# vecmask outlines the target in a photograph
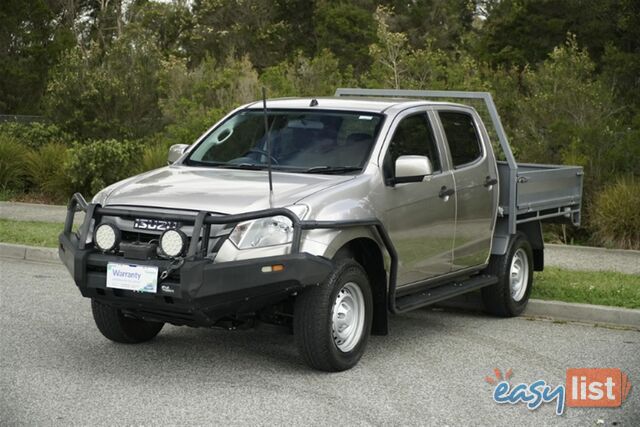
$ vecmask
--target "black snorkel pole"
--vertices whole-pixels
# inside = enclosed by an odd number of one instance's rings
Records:
[[[265,87],[262,88],[263,102],[263,109],[264,117],[265,133],[267,145],[267,152],[268,164],[267,162],[268,173],[269,187],[270,193],[273,193],[272,170],[272,152],[271,147],[270,134],[268,120],[266,98],[266,91]]]

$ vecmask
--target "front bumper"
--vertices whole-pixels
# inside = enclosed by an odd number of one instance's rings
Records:
[[[329,275],[333,268],[333,263],[325,258],[302,253],[240,261],[216,263],[209,259],[197,259],[185,262],[179,269],[164,280],[158,279],[157,293],[153,294],[106,288],[106,267],[108,262],[126,263],[158,266],[160,271],[166,270],[172,261],[166,260],[129,260],[120,256],[105,254],[80,244],[80,239],[73,233],[62,233],[59,238],[59,256],[71,274],[82,295],[119,308],[129,314],[142,319],[195,326],[214,326],[221,318],[242,316],[278,302],[302,288],[320,283]],[[284,265],[284,270],[275,272],[262,273],[262,267],[276,264]]]
[[[300,252],[303,230],[332,229],[336,230],[363,227],[373,228],[380,235],[390,259],[389,284],[383,291],[382,301],[386,301],[388,309],[396,313],[395,298],[398,257],[390,237],[378,219],[364,219],[335,221],[301,220],[290,210],[283,208],[272,208],[239,214],[225,215],[200,210],[196,216],[172,213],[142,211],[133,207],[103,207],[95,203],[88,204],[80,193],[75,193],[68,204],[64,230],[60,237],[59,256],[70,272],[83,295],[118,307],[132,315],[144,319],[165,321],[176,324],[188,324],[196,326],[212,326],[225,317],[247,314],[278,302],[302,288],[320,283],[333,271],[333,262],[325,258]],[[185,262],[176,274],[159,283],[158,294],[146,294],[106,288],[106,266],[109,261],[127,262],[132,260],[99,252],[86,244],[90,230],[103,216],[112,217],[170,220],[193,225]],[[245,221],[282,215],[289,218],[294,226],[290,254],[239,261],[215,263],[207,257],[207,246],[199,243],[210,241],[212,225],[235,225]],[[144,261],[134,260],[133,264],[151,264],[165,270],[171,261],[155,259]],[[72,231],[75,213],[85,211],[84,220],[77,235]],[[262,266],[283,264],[284,270],[272,273],[262,273]]]

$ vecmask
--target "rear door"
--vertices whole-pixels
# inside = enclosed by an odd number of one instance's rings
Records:
[[[384,221],[399,256],[398,279],[399,286],[447,273],[451,270],[452,256],[455,222],[455,202],[453,197],[440,197],[442,188],[454,189],[454,178],[443,160],[443,147],[437,143],[432,125],[427,114],[426,108],[410,110],[398,116],[390,132],[392,136],[382,161],[384,177],[393,176],[396,158],[405,155],[419,155],[429,157],[433,167],[433,174],[424,178],[422,182],[404,183],[383,186],[381,195],[373,199],[380,204],[380,211],[384,212]]]
[[[456,191],[455,197],[456,205],[456,226],[453,257],[453,271],[485,264],[490,254],[493,230],[496,216],[498,189],[495,180],[497,176],[497,169],[493,153],[489,147],[488,137],[477,116],[469,110],[463,108],[448,107],[436,109],[440,124],[440,128],[447,146],[450,164],[452,165]]]

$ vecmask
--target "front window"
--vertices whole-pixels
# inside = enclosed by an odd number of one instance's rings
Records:
[[[274,170],[317,173],[346,173],[361,170],[367,161],[383,119],[380,114],[350,112],[288,110],[269,110],[267,116],[271,149],[271,163]],[[257,169],[264,169],[268,161],[268,148],[265,133],[265,118],[262,110],[243,110],[228,119],[209,134],[192,152],[186,161],[186,165]]]
[[[427,156],[431,162],[434,173],[441,171],[440,159],[434,134],[426,113],[418,113],[405,118],[398,124],[389,147],[387,156],[389,160],[385,159],[390,166],[395,164],[398,157],[408,155],[414,155]]]

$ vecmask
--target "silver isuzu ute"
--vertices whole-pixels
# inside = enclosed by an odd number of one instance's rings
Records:
[[[89,204],[77,193],[70,202],[64,230],[59,239],[59,254],[83,296],[90,298],[96,326],[107,339],[123,343],[138,343],[155,338],[165,323],[234,329],[262,322],[290,327],[301,356],[312,367],[330,372],[352,368],[362,356],[370,333],[386,335],[388,315],[427,306],[478,289],[488,312],[498,316],[517,316],[523,311],[531,294],[533,271],[543,270],[542,221],[579,223],[583,172],[581,167],[523,164],[516,163],[489,93],[463,92],[338,89],[336,97],[264,100],[239,107],[217,123],[191,146],[172,146],[168,166],[126,179],[101,190]],[[445,98],[483,102],[498,140],[495,145],[503,161],[497,161],[488,131],[476,110],[468,105],[433,100]],[[73,232],[74,215],[84,211],[83,225]]]

